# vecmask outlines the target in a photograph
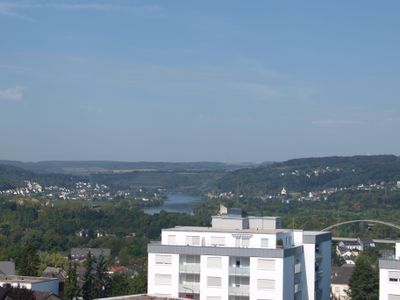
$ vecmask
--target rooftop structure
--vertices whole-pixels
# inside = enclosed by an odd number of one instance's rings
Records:
[[[35,277],[30,276],[4,275],[0,275],[0,286],[3,287],[7,286],[16,287],[23,287],[27,289],[30,289],[34,291],[49,292],[58,295],[59,291],[59,281],[57,278]]]
[[[294,299],[329,299],[331,270],[330,261],[331,234],[327,232],[315,232],[282,228],[282,223],[280,217],[266,217],[248,216],[240,210],[227,210],[227,214],[212,217],[212,227],[179,226],[162,230],[160,242],[148,244],[148,294],[163,297],[187,297],[195,299],[213,300]]]

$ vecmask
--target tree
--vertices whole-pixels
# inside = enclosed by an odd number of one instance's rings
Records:
[[[18,274],[28,276],[37,276],[38,274],[39,261],[39,257],[35,248],[32,244],[33,243],[29,243],[24,247],[23,247],[19,258],[17,262],[18,264]]]
[[[349,283],[349,289],[347,293],[352,300],[378,300],[379,296],[379,275],[377,267],[374,263],[372,259],[365,253],[361,253],[358,257]]]
[[[132,287],[132,282],[133,280],[129,275],[119,272],[112,274],[111,281],[111,287],[110,296],[120,296],[124,295],[133,294]]]
[[[90,252],[89,252],[84,263],[85,270],[83,287],[82,288],[82,292],[83,300],[91,300],[94,298],[95,294],[94,286],[93,265],[95,260],[91,254]]]
[[[139,294],[148,292],[147,291],[147,265],[145,264],[139,271],[137,275],[133,278],[132,285],[132,290],[134,294]]]
[[[107,265],[105,260],[103,256],[100,256],[97,261],[95,271],[94,287],[95,293],[97,298],[101,298],[106,297],[110,294],[111,286],[111,281],[109,276],[107,272]]]
[[[77,268],[76,263],[72,263],[70,262],[69,264],[66,281],[65,293],[65,299],[68,300],[73,300],[77,299],[81,295],[81,291],[78,285]]]

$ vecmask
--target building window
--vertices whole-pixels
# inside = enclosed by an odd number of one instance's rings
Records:
[[[389,279],[389,282],[399,282],[400,280],[400,272],[398,271],[389,271],[388,275]]]
[[[169,274],[155,274],[155,284],[158,285],[171,285],[171,275]]]
[[[200,237],[198,236],[186,236],[186,245],[197,246],[201,245],[200,244]]]
[[[211,246],[224,246],[225,244],[225,237],[213,237],[212,235],[211,240]]]
[[[207,286],[210,287],[221,287],[221,277],[216,277],[208,276],[207,279]]]
[[[222,266],[222,261],[221,257],[207,257],[207,267],[210,268],[221,268]]]
[[[261,248],[268,248],[269,246],[269,239],[267,238],[262,238],[261,241]]]
[[[258,279],[257,282],[257,288],[260,290],[273,290],[275,287],[275,280],[269,279]]]
[[[172,263],[172,255],[157,255],[159,254],[155,255],[155,263],[157,264],[161,264],[168,265]]]
[[[296,274],[301,272],[301,264],[298,260],[295,265],[295,274]]]
[[[258,259],[258,263],[257,266],[258,270],[274,271],[275,269],[275,261],[271,259]]]

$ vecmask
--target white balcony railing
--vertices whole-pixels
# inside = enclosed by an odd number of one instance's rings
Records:
[[[229,269],[229,275],[244,276],[249,276],[250,274],[250,268],[248,267],[239,267],[233,266],[235,267],[230,266]]]
[[[186,264],[181,264],[179,267],[180,274],[181,273],[186,273],[195,274],[199,274],[200,272],[200,264],[196,263],[188,263]]]
[[[239,295],[248,296],[249,294],[249,286],[247,285],[243,285],[239,286],[229,286],[229,295],[234,295],[232,296]]]
[[[192,282],[183,282],[179,284],[179,292],[182,293],[200,293],[200,283]]]

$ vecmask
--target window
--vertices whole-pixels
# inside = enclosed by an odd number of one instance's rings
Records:
[[[155,263],[158,264],[168,264],[168,265],[172,263],[172,255],[157,255],[159,254],[155,255]]]
[[[221,297],[219,296],[207,296],[207,300],[221,300]]]
[[[207,286],[210,287],[221,287],[221,277],[214,277],[208,276],[207,279]]]
[[[211,237],[211,246],[224,246],[225,244],[225,237]]]
[[[168,235],[167,240],[167,244],[170,245],[175,245],[176,243],[176,236],[174,235]]]
[[[207,267],[210,268],[221,268],[222,266],[222,261],[221,257],[207,257]]]
[[[271,259],[258,259],[258,270],[274,271],[275,269],[275,261]]]
[[[300,262],[296,262],[295,267],[295,272],[296,274],[301,272],[301,263]]]
[[[400,280],[400,272],[398,271],[389,271],[388,278],[389,276],[389,282],[399,282]]]
[[[275,288],[275,280],[269,279],[258,279],[257,282],[257,288],[260,290],[271,290]]]
[[[186,245],[199,246],[200,244],[200,237],[198,236],[186,236]]]
[[[242,238],[242,247],[247,248],[249,247],[249,240],[251,239],[247,238]]]
[[[171,285],[171,275],[167,274],[155,274],[155,284],[158,285]]]
[[[269,246],[269,239],[267,238],[262,238],[261,241],[261,248],[268,248]]]

